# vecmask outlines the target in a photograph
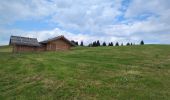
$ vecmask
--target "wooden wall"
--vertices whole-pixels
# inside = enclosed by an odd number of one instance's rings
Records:
[[[71,45],[65,41],[61,39],[57,40],[55,40],[48,43],[47,46],[47,50],[50,51],[64,50],[69,50],[71,47]]]
[[[32,51],[36,51],[36,47],[28,46],[15,45],[14,47],[13,45],[13,52],[27,52],[30,51],[28,52]]]
[[[46,51],[46,47],[45,46],[41,47],[28,46],[18,45],[13,45],[13,52],[29,52],[42,51]]]

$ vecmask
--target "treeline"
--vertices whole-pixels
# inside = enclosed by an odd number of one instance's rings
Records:
[[[98,40],[93,42],[87,45],[90,47],[94,47],[103,46],[128,46],[137,45],[134,43],[129,43],[129,42],[125,44],[117,42],[114,44],[113,42],[109,42],[108,45],[106,42],[102,42],[102,43]],[[80,44],[76,41],[72,40],[71,42],[78,46],[84,46],[84,44],[82,40],[80,43]],[[144,41],[142,40],[140,43],[140,45],[144,45]]]

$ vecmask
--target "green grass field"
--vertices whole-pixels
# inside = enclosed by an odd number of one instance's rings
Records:
[[[87,47],[78,47],[74,48],[70,51],[58,52],[51,52],[29,53],[20,53],[14,54],[10,52],[11,50],[8,46],[4,47],[0,47],[0,100],[6,99],[13,100],[54,100],[97,100],[95,99],[104,100],[170,100],[170,45],[146,45],[144,46],[134,46],[112,47],[97,47],[93,48]]]

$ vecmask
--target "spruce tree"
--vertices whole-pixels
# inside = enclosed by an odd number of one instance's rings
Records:
[[[82,40],[80,46],[84,46],[83,42]]]
[[[111,46],[110,42],[109,44],[108,42],[108,46]]]
[[[75,43],[78,47],[78,42],[76,42]]]
[[[140,45],[144,45],[144,41],[142,40],[140,43]]]
[[[110,46],[113,46],[113,42],[112,43],[111,41]]]
[[[94,41],[92,44],[92,47],[94,47]]]
[[[72,43],[78,46],[78,42],[73,40],[71,40]]]
[[[96,45],[96,46],[100,46],[100,43],[98,39]]]
[[[106,46],[106,44],[107,43],[103,42],[103,46]]]
[[[119,44],[120,43],[116,42],[115,46],[119,46]]]
[[[123,43],[121,43],[121,46],[123,46]]]
[[[97,45],[96,41],[93,42],[93,47],[96,47]]]
[[[131,44],[129,43],[125,44],[128,46]]]

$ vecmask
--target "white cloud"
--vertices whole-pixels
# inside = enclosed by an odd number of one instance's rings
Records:
[[[2,24],[9,24],[17,20],[32,19],[40,19],[46,16],[48,16],[53,13],[50,9],[52,9],[53,4],[49,2],[48,2],[45,0],[2,0],[0,4],[0,15],[1,13],[0,22]]]
[[[133,17],[138,16],[145,13],[150,13],[159,15],[164,14],[164,11],[167,11],[165,10],[170,9],[170,6],[169,8],[170,1],[168,0],[148,0],[150,1],[146,0],[132,0],[132,1],[129,6],[125,15],[127,17]]]
[[[122,13],[118,10],[121,6],[121,0],[112,0],[114,1],[106,0],[87,0],[85,1],[75,0],[73,4],[73,2],[66,2],[62,1],[62,4],[60,0],[59,1],[55,1],[56,5],[56,13],[53,17],[52,22],[56,22],[57,23],[62,27],[69,30],[73,29],[79,31],[79,32],[83,32],[87,31],[93,33],[94,33],[104,26],[104,24],[111,24],[113,20],[114,21],[116,16],[120,15]],[[62,7],[60,6],[63,5]],[[68,6],[65,6],[66,5]]]
[[[0,4],[0,27],[1,25],[0,34],[0,40],[2,45],[8,43],[8,39],[11,34],[16,35],[25,36],[36,37],[40,40],[42,40],[56,36],[60,35],[64,35],[70,39],[78,40],[79,42],[83,40],[86,44],[91,42],[95,40],[107,41],[107,42],[111,41],[116,42],[116,41],[125,42],[138,42],[143,39],[147,41],[147,43],[170,43],[170,9],[169,5],[170,1],[166,0],[133,0],[130,2],[128,7],[124,7],[121,3],[125,0],[84,0],[86,1],[78,0],[28,0],[3,0]],[[11,24],[18,20],[39,20],[51,23],[57,24],[56,29],[46,30],[45,29],[38,31],[32,31],[34,30],[26,31],[23,29],[16,29],[5,27],[6,24]],[[126,17],[121,20],[116,18],[120,16]],[[120,10],[122,9],[126,9],[126,12]],[[46,17],[50,17],[47,20]]]

